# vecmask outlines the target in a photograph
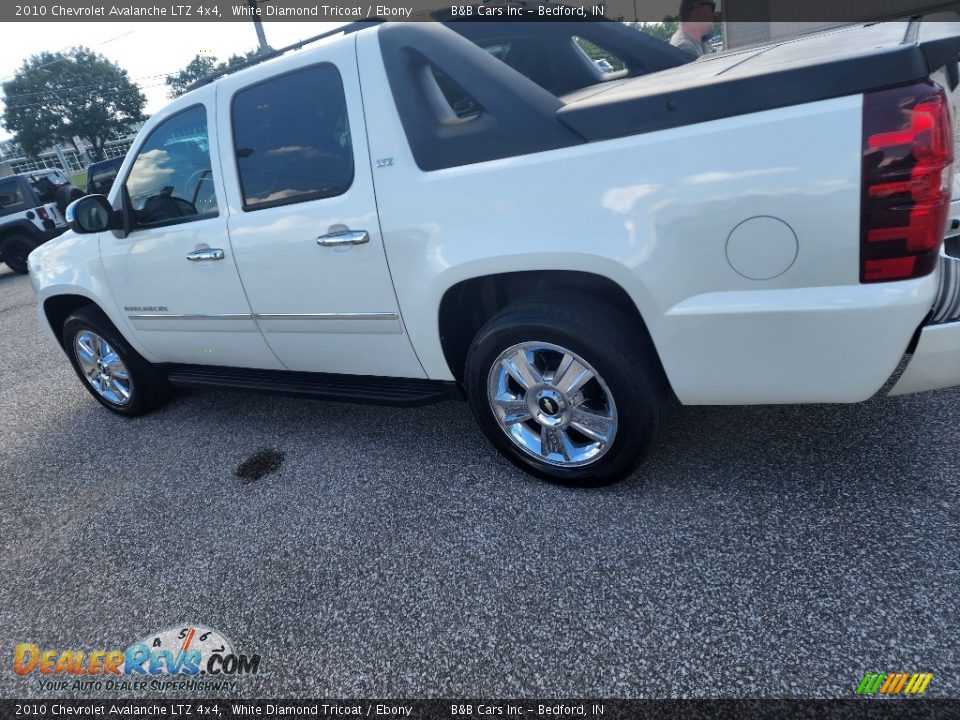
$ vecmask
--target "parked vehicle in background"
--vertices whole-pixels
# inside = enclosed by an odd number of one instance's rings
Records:
[[[93,163],[87,167],[87,194],[108,194],[125,157],[121,156]]]
[[[960,252],[943,243],[950,210],[960,26],[914,21],[849,26],[787,42],[697,59],[619,23],[362,23],[341,28],[315,46],[225,76],[184,95],[146,122],[109,194],[83,197],[67,210],[74,233],[29,256],[40,319],[97,402],[124,416],[142,415],[167,399],[171,384],[244,388],[374,402],[425,403],[463,391],[490,442],[520,468],[568,485],[611,482],[632,471],[652,446],[673,396],[688,404],[843,403],[960,384]],[[624,66],[605,74],[574,44],[579,37]]]
[[[67,229],[64,212],[68,204],[83,195],[82,191],[71,184],[62,171],[54,169],[46,169],[0,178],[0,257],[13,271],[23,274],[27,273],[27,258],[30,252],[43,243],[59,235]]]

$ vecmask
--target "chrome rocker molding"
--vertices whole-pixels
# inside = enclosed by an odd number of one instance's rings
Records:
[[[369,312],[365,313],[305,313],[291,314],[275,313],[253,314],[254,319],[312,320],[386,320],[390,321],[399,319],[399,314],[392,312]]]
[[[129,314],[128,318],[132,320],[245,320],[255,319],[310,320],[399,320],[399,314],[392,312],[369,312],[365,313],[297,313],[289,314],[281,313],[245,314],[241,313],[201,314]]]
[[[253,317],[249,314],[231,314],[224,313],[220,314],[130,314],[126,317],[131,320],[249,320]]]

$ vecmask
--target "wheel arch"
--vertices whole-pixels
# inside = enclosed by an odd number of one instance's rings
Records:
[[[657,363],[662,363],[646,323],[634,301],[622,286],[608,277],[590,272],[569,270],[525,270],[472,277],[454,284],[444,292],[439,306],[438,327],[440,342],[447,365],[456,380],[462,383],[470,343],[477,332],[491,317],[508,305],[523,298],[546,293],[574,293],[588,295],[624,312],[654,349]]]
[[[39,244],[44,240],[41,231],[34,224],[27,220],[21,219],[5,223],[0,217],[0,257],[3,257],[5,243],[9,237],[19,234],[27,235],[30,239]]]
[[[56,338],[59,345],[63,348],[63,341],[62,337],[64,324],[68,316],[82,307],[93,306],[103,311],[102,307],[89,297],[75,294],[58,294],[44,299],[42,306],[44,315],[53,334]]]

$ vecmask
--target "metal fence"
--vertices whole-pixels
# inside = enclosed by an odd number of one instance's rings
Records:
[[[84,171],[90,163],[89,157],[73,148],[62,148],[61,152],[68,166],[64,168],[57,151],[47,151],[34,158],[24,156],[4,159],[4,164],[8,166],[11,174],[18,174],[47,168],[64,170],[67,174]],[[133,141],[133,136],[105,143],[104,152],[106,158],[121,157],[127,153]]]

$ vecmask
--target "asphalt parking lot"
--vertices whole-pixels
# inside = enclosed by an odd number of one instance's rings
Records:
[[[1,269],[0,280],[0,697],[86,696],[81,692],[42,692],[35,674],[21,678],[12,672],[13,647],[25,642],[58,649],[123,648],[156,630],[197,622],[224,632],[241,651],[262,655],[261,673],[240,679],[235,695],[327,697],[851,697],[864,672],[931,671],[930,697],[960,696],[960,391],[950,391],[849,406],[679,408],[642,472],[616,487],[587,491],[564,490],[525,476],[490,450],[465,405],[456,403],[404,410],[220,392],[185,393],[151,416],[126,421],[100,408],[82,389],[63,356],[40,332],[28,279]],[[237,479],[235,469],[264,447],[284,454],[278,470],[255,481]]]

